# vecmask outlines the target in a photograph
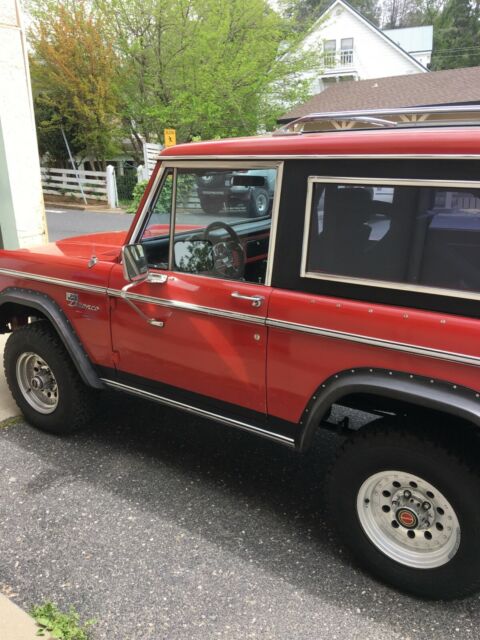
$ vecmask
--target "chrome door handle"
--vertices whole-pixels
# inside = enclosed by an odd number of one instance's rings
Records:
[[[233,298],[250,301],[252,306],[256,308],[260,307],[264,301],[264,297],[259,295],[250,296],[244,295],[237,291],[233,291],[235,292],[231,293],[231,297]]]

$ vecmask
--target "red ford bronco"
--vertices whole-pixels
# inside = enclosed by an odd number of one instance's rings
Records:
[[[329,476],[327,492],[330,511],[341,536],[361,564],[391,585],[426,598],[456,598],[480,589],[480,482],[478,469],[480,413],[480,149],[479,107],[457,110],[413,109],[396,112],[313,115],[290,124],[275,135],[181,145],[163,151],[129,232],[104,233],[72,238],[33,249],[0,252],[0,332],[10,332],[3,361],[11,392],[28,421],[40,429],[64,435],[90,420],[99,391],[108,387],[202,416],[304,452],[318,429],[334,429],[346,437]],[[369,424],[354,431],[346,419],[335,425],[328,417],[334,404],[371,413]],[[213,179],[223,198],[217,212],[203,209],[205,185]],[[253,214],[248,200],[237,194],[265,193],[263,208]]]

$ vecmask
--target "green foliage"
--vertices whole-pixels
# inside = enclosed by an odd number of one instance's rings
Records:
[[[92,11],[90,3],[85,0],[74,2],[51,2],[47,0],[35,0],[29,5],[33,18],[30,33],[32,82],[37,112],[37,120],[42,150],[48,150],[57,158],[64,158],[60,128],[63,126],[74,149],[81,151],[87,156],[105,161],[109,155],[118,149],[116,142],[119,133],[118,102],[116,87],[116,70],[118,66],[112,43],[108,38],[106,26],[102,17]]]
[[[138,182],[135,186],[133,190],[132,196],[132,200],[127,210],[127,213],[136,213],[137,210],[146,188],[148,184],[148,180],[143,180],[145,181]]]
[[[6,429],[10,427],[10,426],[14,426],[23,422],[23,417],[21,416],[14,416],[16,417],[11,417],[4,420],[0,422],[0,429]]]
[[[36,636],[42,636],[49,635],[59,640],[89,640],[88,628],[94,624],[95,620],[89,620],[82,624],[80,622],[80,617],[73,607],[70,608],[68,613],[62,613],[55,604],[48,602],[42,605],[34,606],[30,612],[39,627]]]
[[[466,67],[480,65],[480,4],[478,0],[473,2],[469,0],[447,0],[446,4],[434,22],[434,45],[431,69],[436,70]]]
[[[272,10],[266,0],[95,0],[95,5],[109,25],[118,50],[121,66],[123,112],[131,130],[142,134],[149,140],[162,140],[164,127],[176,128],[178,141],[188,141],[198,136],[204,139],[256,133],[260,128],[269,128],[277,116],[292,104],[304,100],[308,91],[308,84],[301,75],[306,68],[314,65],[313,56],[303,56],[298,48],[300,39],[291,22]]]

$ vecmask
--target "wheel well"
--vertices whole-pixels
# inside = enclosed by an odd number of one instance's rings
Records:
[[[77,370],[82,379],[86,384],[95,388],[105,388],[93,366],[79,338],[62,309],[52,298],[40,292],[27,289],[11,287],[0,292],[0,333],[7,333],[27,324],[33,320],[44,320],[48,322],[56,333],[70,355]]]
[[[472,421],[453,413],[419,405],[411,402],[387,398],[370,394],[349,394],[336,403],[338,407],[364,411],[378,418],[359,425],[358,430],[367,429],[379,424],[379,420],[393,430],[401,426],[410,425],[413,432],[421,432],[435,439],[454,443],[456,447],[461,449],[472,465],[477,463],[480,446],[480,429]],[[351,430],[351,426],[344,423],[339,423],[342,430]]]
[[[437,431],[440,426],[459,432],[471,431],[480,435],[480,392],[449,382],[390,370],[358,369],[340,372],[324,382],[317,390],[304,410],[300,423],[301,428],[297,443],[298,450],[305,450],[310,445],[314,432],[317,428],[344,429],[350,425],[357,429],[359,425],[351,425],[351,420],[343,420],[337,425],[326,419],[333,405],[362,411],[385,418],[390,417],[394,422],[402,417],[425,428],[432,424]]]
[[[29,306],[17,303],[7,302],[0,306],[0,333],[4,334],[9,333],[20,327],[25,325],[32,320],[46,320],[50,322],[46,315],[39,310]]]

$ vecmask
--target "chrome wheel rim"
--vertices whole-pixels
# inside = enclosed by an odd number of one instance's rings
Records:
[[[265,213],[268,208],[268,205],[267,198],[264,193],[257,195],[256,202],[256,206],[258,214],[262,214]]]
[[[16,376],[19,388],[23,396],[30,406],[40,413],[45,414],[50,414],[57,408],[59,396],[57,382],[48,364],[39,356],[33,352],[25,352],[19,356],[16,366]]]
[[[373,474],[361,485],[357,498],[357,511],[360,523],[369,540],[385,555],[399,563],[416,569],[432,569],[443,565],[450,561],[457,551],[460,544],[460,525],[456,514],[450,503],[438,489],[422,478],[405,472],[391,470]]]

